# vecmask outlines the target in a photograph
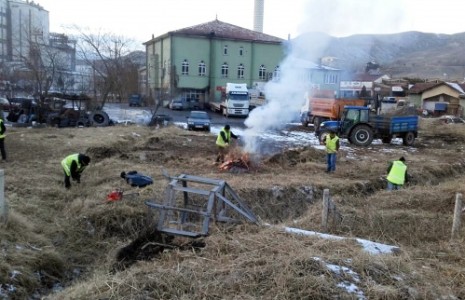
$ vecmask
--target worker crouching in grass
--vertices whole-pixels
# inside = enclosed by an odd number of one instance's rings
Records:
[[[387,178],[387,190],[391,191],[394,190],[399,190],[407,181],[408,183],[409,177],[407,171],[407,167],[405,163],[405,158],[400,156],[399,160],[393,161],[389,164],[389,166],[387,170],[388,175]]]
[[[90,157],[79,153],[71,154],[61,161],[61,163],[65,176],[64,183],[65,181],[65,188],[69,189],[71,186],[70,178],[71,178],[79,184],[80,180],[81,174],[90,162]]]

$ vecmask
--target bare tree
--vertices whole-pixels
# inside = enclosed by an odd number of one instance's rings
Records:
[[[66,44],[59,47],[50,45],[50,40],[42,34],[41,28],[24,28],[24,39],[19,45],[17,49],[13,49],[13,62],[11,65],[12,80],[28,92],[33,94],[38,101],[37,118],[42,121],[44,109],[46,109],[45,101],[53,84],[58,82],[58,78],[63,78],[64,74],[70,73],[71,69],[69,55],[74,56],[75,49],[69,48],[65,48]],[[65,85],[65,80],[62,84]]]
[[[69,65],[70,58],[68,54],[71,52],[71,56],[74,56],[74,49],[69,49],[69,45],[63,44],[59,47],[50,45],[50,41],[48,37],[44,37],[40,28],[24,29],[25,42],[26,47],[21,46],[17,49],[13,49],[13,60],[18,62],[16,68],[22,69],[22,73],[26,74],[26,79],[33,81],[33,92],[43,98],[46,97],[48,92],[52,86],[58,79],[63,74],[72,70],[73,66]],[[68,48],[64,49],[66,45]]]
[[[129,54],[134,51],[133,42],[126,38],[109,33],[87,33],[82,30],[76,29],[79,33],[78,42],[78,54],[82,60],[92,67],[92,77],[94,96],[94,100],[96,100],[100,107],[104,106],[110,94],[114,94],[118,96],[122,99],[127,97],[129,93],[138,90],[137,82],[138,64],[132,60]]]

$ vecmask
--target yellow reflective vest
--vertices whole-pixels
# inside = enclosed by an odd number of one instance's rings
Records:
[[[405,175],[407,170],[407,166],[401,161],[393,161],[392,167],[387,177],[387,180],[392,183],[398,185],[403,185],[405,182]]]
[[[68,156],[60,162],[63,168],[65,173],[67,176],[71,176],[71,166],[73,161],[75,161],[77,165],[77,172],[80,173],[85,169],[85,166],[81,166],[81,165],[78,158],[79,156],[79,154],[73,154]]]
[[[5,138],[6,134],[5,136],[5,133],[1,133],[3,134],[0,134],[0,139]],[[1,127],[4,122],[3,119],[0,119],[0,125]]]
[[[216,144],[217,145],[221,147],[225,147],[226,145],[227,142],[228,144],[231,138],[231,131],[227,131],[223,128],[220,132],[217,137]],[[221,135],[221,131],[222,133],[223,131],[226,138],[226,141],[224,141]]]
[[[325,143],[326,145],[326,149],[327,153],[336,153],[337,147],[337,141],[339,140],[338,136],[333,137],[332,140],[329,134],[326,137]]]

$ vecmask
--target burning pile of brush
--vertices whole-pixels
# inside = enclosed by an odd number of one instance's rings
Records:
[[[249,153],[244,152],[239,148],[235,148],[230,150],[228,154],[225,157],[225,161],[218,167],[222,171],[227,171],[235,173],[239,173],[248,172],[253,169],[255,165],[251,159]]]

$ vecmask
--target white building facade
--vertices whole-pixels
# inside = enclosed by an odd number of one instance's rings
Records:
[[[0,0],[0,63],[1,63],[7,60],[8,56],[8,22],[9,17],[8,10],[8,0]]]
[[[29,45],[31,41],[37,44],[48,45],[49,43],[49,12],[39,5],[32,1],[10,0],[9,3],[10,17],[11,49],[12,59],[16,60],[22,57],[27,57],[29,54]]]

